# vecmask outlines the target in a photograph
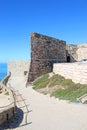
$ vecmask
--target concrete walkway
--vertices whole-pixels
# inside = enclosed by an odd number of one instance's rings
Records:
[[[32,86],[30,86],[26,88],[23,85],[21,80],[20,86],[16,86],[19,85],[19,80],[12,79],[8,82],[10,82],[11,86],[18,90],[20,94],[22,94],[23,99],[25,99],[26,105],[28,107],[29,111],[27,112],[27,116],[24,122],[24,119],[19,126],[20,127],[14,128],[17,130],[87,130],[87,105],[78,104],[74,103],[69,103],[65,101],[59,101],[59,100],[52,97],[51,99],[49,96],[50,95],[44,95],[37,92],[32,89]],[[23,108],[22,104],[20,104],[21,107],[19,108]],[[25,122],[25,125],[22,124]]]

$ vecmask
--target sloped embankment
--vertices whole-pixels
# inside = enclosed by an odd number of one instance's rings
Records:
[[[86,84],[82,84],[78,83],[77,84],[75,83],[70,79],[66,79],[62,76],[61,75],[50,73],[52,74],[46,74],[42,76],[35,81],[33,83],[33,89],[37,90],[39,92],[46,94],[50,94],[50,96],[55,96],[57,98],[67,100],[73,101],[77,101],[77,97],[78,98],[87,93],[87,86]]]

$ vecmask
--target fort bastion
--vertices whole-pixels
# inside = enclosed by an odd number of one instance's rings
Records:
[[[57,39],[52,37],[51,37],[36,33],[31,33],[31,58],[27,64],[27,68],[26,66],[26,62],[25,60],[23,64],[23,61],[19,63],[19,61],[12,61],[8,63],[8,71],[12,73],[10,74],[17,76],[22,75],[22,76],[27,74],[24,74],[28,72],[28,75],[27,82],[29,82],[33,81],[40,76],[46,73],[52,72],[53,70],[53,64],[56,63],[64,63],[75,62],[85,58],[87,58],[87,44],[76,45],[72,44],[67,44],[66,41]],[[23,71],[24,72],[19,72],[19,70]],[[20,69],[20,65],[21,67],[23,69]]]

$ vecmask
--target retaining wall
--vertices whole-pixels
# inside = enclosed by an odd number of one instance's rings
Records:
[[[78,54],[78,61],[83,59],[87,59],[87,44],[82,44],[78,45],[77,56]]]
[[[53,72],[57,74],[59,74],[63,76],[67,79],[68,77],[68,79],[72,79],[75,83],[87,84],[87,63],[58,63],[60,64],[57,63],[55,64],[54,64],[53,68]]]
[[[0,82],[0,88],[2,88],[2,91],[5,92],[5,91],[9,93],[10,97],[10,103],[6,106],[4,106],[0,107],[0,125],[5,122],[9,120],[15,113],[16,107],[15,100],[14,93],[11,89],[7,87],[3,84]]]
[[[7,85],[7,83],[10,77],[11,77],[11,73],[7,73],[9,74],[1,80],[1,83],[5,85],[6,87]]]
[[[25,60],[27,61],[21,60],[23,61],[19,60],[17,61],[9,61],[8,64],[8,74],[10,72],[11,73],[11,77],[23,77],[27,75],[29,73],[30,61]]]

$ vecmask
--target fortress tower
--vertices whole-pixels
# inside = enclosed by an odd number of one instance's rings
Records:
[[[73,62],[79,61],[83,59],[87,59],[87,44],[73,45],[75,44],[66,44],[66,42],[65,41],[54,38],[47,36],[42,35],[37,33],[32,33],[31,36],[31,57],[30,61],[9,61],[8,66],[8,72],[11,72],[11,76],[19,77],[23,77],[25,79],[26,83],[26,84],[33,81],[37,78],[42,75],[53,71],[53,64],[56,63]]]
[[[66,61],[66,42],[62,40],[57,39],[50,37],[35,33],[32,33],[31,36],[31,61],[29,73],[28,82],[31,81],[35,80],[37,78],[42,75],[46,73],[52,72],[53,67],[53,63],[67,62]]]

